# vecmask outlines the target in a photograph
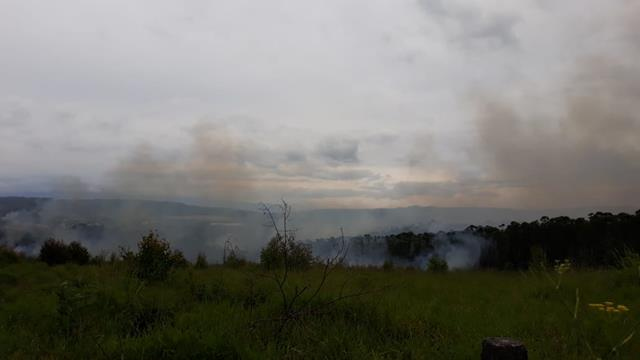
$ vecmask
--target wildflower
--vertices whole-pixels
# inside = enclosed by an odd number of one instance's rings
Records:
[[[602,303],[591,303],[587,305],[592,308],[597,310],[602,311],[609,313],[621,313],[628,312],[629,308],[625,305],[621,304],[616,305],[613,301],[606,301]]]
[[[616,306],[618,307],[616,308],[622,312],[628,312],[629,310],[629,308],[627,306],[623,305],[619,304],[621,305]]]

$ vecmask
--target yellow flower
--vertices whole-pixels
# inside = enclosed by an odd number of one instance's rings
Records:
[[[609,301],[605,301],[604,304],[608,306],[613,306],[614,304],[613,302]]]
[[[620,311],[625,312],[629,311],[629,308],[627,306],[623,305],[618,305],[617,308]]]
[[[590,303],[592,304],[588,304],[588,306],[597,308],[601,308],[605,306],[604,304],[598,303]]]

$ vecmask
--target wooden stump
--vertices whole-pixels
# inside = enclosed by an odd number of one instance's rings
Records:
[[[528,354],[524,345],[519,341],[510,338],[493,337],[482,340],[482,349],[481,360],[528,360]]]

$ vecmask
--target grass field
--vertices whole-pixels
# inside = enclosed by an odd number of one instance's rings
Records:
[[[331,274],[314,302],[326,306],[283,324],[277,318],[282,306],[281,296],[275,283],[251,265],[236,269],[215,266],[204,269],[178,269],[164,282],[146,283],[129,276],[123,264],[92,266],[65,265],[52,267],[33,261],[0,266],[0,359],[92,359],[225,358],[262,359],[268,358],[447,359],[479,359],[481,340],[489,336],[508,336],[523,340],[532,359],[639,358],[640,336],[633,337],[612,354],[611,348],[626,339],[640,318],[640,280],[636,269],[599,271],[573,270],[563,275],[556,290],[557,272],[450,272],[441,274],[399,269],[389,270],[340,268]],[[292,274],[287,284],[288,291],[319,282],[322,269],[316,269]],[[587,304],[606,301],[627,305],[629,312],[605,312]],[[339,295],[362,294],[326,305]],[[576,308],[576,289],[579,289],[579,302]]]

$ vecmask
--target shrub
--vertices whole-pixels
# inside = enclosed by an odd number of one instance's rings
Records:
[[[183,252],[177,249],[172,251],[171,258],[172,266],[178,268],[186,268],[189,264],[189,263],[184,256]]]
[[[429,260],[427,268],[428,271],[439,272],[444,272],[448,271],[448,265],[446,261],[440,257],[436,255],[433,255]]]
[[[145,280],[164,280],[168,275],[174,262],[174,257],[171,251],[169,243],[165,239],[160,239],[157,233],[152,231],[144,235],[138,245],[138,254],[129,253],[123,253],[123,260],[132,260],[134,268],[133,271],[136,277]]]
[[[128,248],[121,246],[119,248],[119,257],[122,261],[126,263],[133,264],[135,261],[136,255],[133,251]],[[109,259],[110,263],[114,263],[118,260],[118,256],[114,253],[112,253]]]
[[[40,250],[38,259],[46,263],[51,266],[56,265],[63,264],[69,262],[70,258],[69,248],[63,241],[50,238],[44,242]]]
[[[227,252],[226,253],[223,260],[223,264],[226,266],[233,268],[237,268],[246,265],[246,260],[238,254],[238,250],[236,249],[232,249]]]
[[[16,263],[17,262],[21,259],[21,255],[17,253],[14,249],[9,247],[5,245],[0,245],[0,264]]]
[[[89,263],[93,265],[97,265],[100,266],[104,265],[107,261],[106,253],[102,252],[102,253],[96,255],[90,258]]]
[[[71,262],[80,265],[87,265],[91,259],[91,257],[87,249],[78,242],[71,242],[70,244],[66,244],[61,240],[50,238],[44,242],[40,250],[40,253],[38,259],[45,262],[49,265],[58,265]]]
[[[615,251],[614,255],[616,259],[616,264],[618,268],[622,269],[626,269],[630,268],[637,269],[640,265],[640,254],[626,247],[621,251]]]
[[[195,264],[195,268],[200,269],[204,269],[208,267],[208,263],[206,257],[207,256],[203,253],[199,253],[197,256]]]
[[[133,274],[137,277],[142,280],[160,281],[165,279],[173,268],[185,267],[189,264],[180,250],[171,250],[170,245],[167,240],[161,239],[157,233],[151,231],[146,235],[144,235],[138,244],[138,252],[136,253],[124,248],[120,249],[122,259],[133,266]]]
[[[91,257],[87,249],[78,242],[74,241],[67,245],[67,249],[69,256],[69,261],[76,264],[80,265],[84,265],[90,262]]]
[[[284,267],[295,270],[303,270],[307,269],[312,265],[314,260],[311,248],[309,245],[296,242],[292,235],[288,235],[284,237],[277,235],[270,240],[266,247],[261,250],[260,257],[260,264],[265,268],[269,270]]]

